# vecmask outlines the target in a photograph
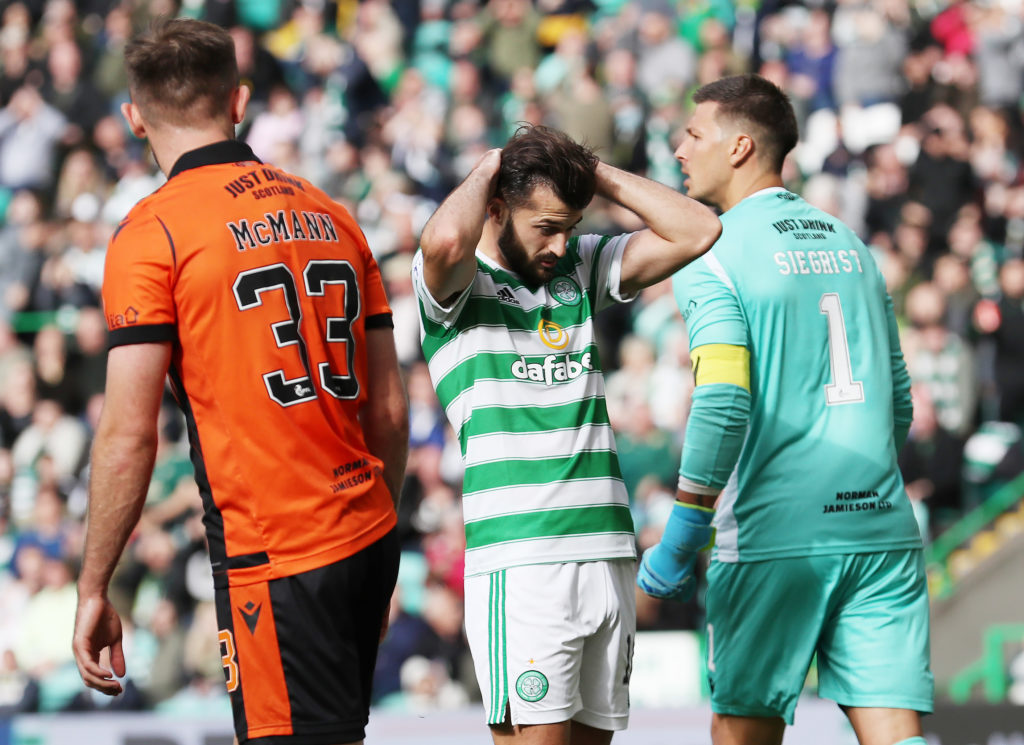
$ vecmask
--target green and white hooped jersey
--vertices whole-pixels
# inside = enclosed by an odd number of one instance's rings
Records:
[[[478,251],[476,276],[468,288],[447,308],[438,304],[424,284],[422,251],[415,256],[411,273],[420,308],[422,346],[435,389],[460,442],[464,463],[463,506],[466,534],[466,576],[529,564],[635,558],[634,531],[605,402],[603,379],[593,325],[593,314],[615,302],[630,301],[618,292],[622,253],[629,234],[612,237],[591,235],[572,238],[552,280],[533,290]]]
[[[722,215],[723,233],[710,252],[673,275],[674,293],[688,327],[691,349],[715,344],[744,346],[750,351],[750,420],[739,459],[718,501],[715,559],[726,562],[758,561],[786,557],[920,548],[921,538],[895,457],[894,411],[909,408],[910,384],[900,347],[895,318],[882,276],[867,248],[847,226],[788,191],[776,187],[752,194]]]

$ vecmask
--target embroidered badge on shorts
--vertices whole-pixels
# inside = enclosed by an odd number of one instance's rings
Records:
[[[516,690],[520,698],[528,702],[535,702],[541,700],[547,693],[549,686],[547,679],[540,671],[530,670],[521,674],[516,682]]]

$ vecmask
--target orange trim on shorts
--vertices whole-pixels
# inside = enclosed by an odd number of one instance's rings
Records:
[[[261,583],[229,588],[239,675],[249,738],[294,734],[291,718],[291,711],[273,614],[268,583]]]

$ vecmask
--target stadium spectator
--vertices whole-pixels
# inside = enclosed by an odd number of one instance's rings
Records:
[[[941,532],[962,513],[964,505],[962,467],[964,440],[939,426],[935,409],[926,386],[919,384],[912,386],[914,414],[907,440],[899,454],[899,465],[925,540]]]
[[[65,514],[64,501],[54,484],[41,484],[37,490],[29,527],[19,532],[14,541],[11,563],[15,568],[19,566],[19,556],[22,551],[36,549],[40,550],[46,559],[62,560],[73,554],[71,528]]]
[[[664,488],[670,488],[677,479],[680,448],[673,432],[657,427],[654,422],[651,403],[638,393],[636,397],[628,397],[623,401],[625,405],[616,419],[616,446],[623,480],[630,495],[635,495],[643,479],[652,479]]]
[[[66,641],[72,630],[76,597],[73,571],[69,559],[44,557],[40,573],[41,586],[29,598],[20,618],[21,626],[12,651],[19,667],[40,683],[42,709],[52,711],[63,708],[79,691],[78,681],[69,681],[67,673],[73,669],[73,657]]]
[[[55,324],[48,324],[37,331],[33,343],[33,355],[36,393],[42,399],[50,399],[59,403],[65,412],[78,412],[84,408],[84,401],[80,399],[77,389],[77,381],[72,378],[69,366],[69,342],[63,331]]]
[[[57,400],[40,398],[33,408],[31,422],[18,436],[11,449],[15,470],[26,470],[39,467],[41,458],[47,457],[52,460],[53,472],[59,484],[66,484],[76,476],[87,446],[87,435],[84,425],[76,417],[70,416]]]
[[[0,393],[6,389],[9,373],[16,367],[20,365],[23,369],[31,369],[32,358],[31,353],[18,339],[9,321],[0,315]],[[0,447],[10,444],[4,434],[4,416],[0,407]]]
[[[392,596],[389,614],[389,622],[387,634],[381,643],[374,673],[373,694],[374,705],[380,703],[382,699],[396,694],[401,695],[402,687],[402,666],[410,658],[416,656],[429,659],[433,656],[437,646],[437,636],[423,617],[420,608],[416,608],[412,611],[406,609],[400,584]]]
[[[610,418],[614,426],[624,425],[630,409],[637,401],[646,403],[651,401],[651,378],[653,374],[657,352],[654,343],[647,338],[630,334],[621,339],[619,346],[619,364],[617,369],[606,376],[606,398]]]
[[[903,0],[885,4],[862,0],[851,0],[837,5],[832,22],[833,38],[837,47],[833,81],[836,100],[842,122],[843,143],[854,153],[859,153],[871,145],[893,140],[901,124],[898,103],[906,84],[899,71],[907,51],[907,25],[910,19],[908,3]]]
[[[136,629],[134,642],[136,647],[148,646],[150,650],[147,659],[136,666],[136,674],[140,688],[148,706],[152,707],[174,696],[184,687],[187,678],[185,668],[185,643],[187,634],[184,619],[180,617],[173,602],[162,597],[153,609],[148,624]]]
[[[973,198],[976,185],[968,158],[969,150],[964,122],[950,106],[939,105],[929,110],[922,120],[926,128],[920,153],[909,171],[908,196],[928,209],[931,217],[928,249],[925,264],[929,269],[936,253],[944,248],[946,236],[959,210]]]
[[[45,101],[37,88],[30,84],[25,84],[12,93],[10,100],[5,108],[0,111],[0,186],[13,190],[21,188],[48,188],[54,183],[57,147],[67,133],[67,120],[56,108]]]
[[[38,682],[25,671],[18,666],[14,652],[9,649],[1,649],[0,654],[0,718],[12,718],[15,714],[35,712],[38,708],[40,695]]]
[[[30,425],[37,398],[31,359],[20,359],[15,361],[7,368],[2,391],[3,397],[0,401],[0,434],[3,438],[3,446],[7,449],[12,448],[17,439]]]
[[[961,338],[967,339],[971,334],[971,315],[980,296],[970,280],[968,263],[953,253],[943,253],[936,258],[933,268],[933,280],[936,286],[944,295],[946,302],[945,322],[950,331]]]
[[[457,24],[453,34],[454,53],[481,53],[489,86],[496,91],[502,91],[514,75],[521,69],[535,69],[541,57],[541,47],[536,33],[542,19],[529,0],[489,0],[476,18],[465,20]]]
[[[82,143],[88,141],[98,120],[108,112],[106,101],[88,76],[83,75],[82,53],[75,41],[71,39],[64,39],[52,45],[48,50],[46,66],[48,76],[40,92],[43,98],[60,112],[72,128],[64,132],[65,143]]]
[[[458,684],[451,680],[442,663],[419,655],[414,655],[407,658],[401,665],[401,710],[423,716],[430,712],[461,708],[469,702],[468,695]]]
[[[256,115],[248,131],[246,140],[257,156],[269,162],[280,163],[287,148],[297,144],[305,126],[303,115],[293,92],[284,85],[277,85],[270,92],[266,108]]]
[[[1000,271],[1000,296],[998,300],[983,300],[974,308],[974,324],[979,332],[992,340],[994,348],[994,380],[998,402],[997,419],[1024,427],[1024,322],[1024,259],[1014,258],[1005,262]]]
[[[75,383],[77,391],[76,397],[81,406],[72,413],[86,412],[93,397],[102,394],[105,386],[107,329],[105,319],[101,309],[94,307],[84,307],[78,313],[69,352],[69,375]]]
[[[911,327],[905,333],[903,349],[912,381],[926,386],[935,407],[939,425],[955,436],[965,437],[974,426],[977,401],[975,361],[967,341],[950,330],[948,326],[946,297],[936,283],[924,282],[912,288],[906,298],[905,311]]]
[[[667,97],[676,98],[696,80],[697,58],[694,49],[688,41],[673,33],[673,18],[665,8],[655,6],[643,11],[639,20],[636,45],[637,65],[636,77],[638,86],[650,100]]]

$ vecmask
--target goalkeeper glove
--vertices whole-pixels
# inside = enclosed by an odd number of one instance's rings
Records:
[[[698,552],[710,547],[714,543],[715,530],[711,525],[715,510],[676,501],[660,542],[643,553],[636,584],[647,594],[656,598],[685,602],[691,598],[695,590],[696,582],[693,572]]]

